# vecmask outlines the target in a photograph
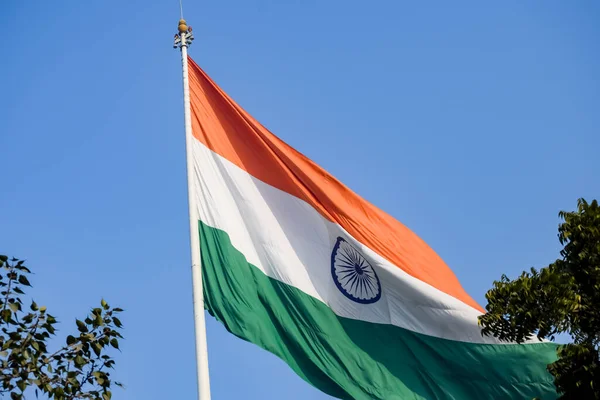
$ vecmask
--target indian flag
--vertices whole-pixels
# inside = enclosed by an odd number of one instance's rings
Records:
[[[536,396],[545,399],[556,398],[552,377],[546,372],[546,365],[556,360],[555,345],[548,343],[506,344],[489,337],[482,337],[476,318],[484,311],[464,290],[451,270],[429,246],[401,223],[355,193],[315,163],[276,137],[246,112],[215,84],[199,66],[190,59],[189,79],[193,136],[193,185],[190,189],[197,198],[205,308],[233,334],[257,345],[283,359],[299,376],[325,393],[343,399],[530,399]]]

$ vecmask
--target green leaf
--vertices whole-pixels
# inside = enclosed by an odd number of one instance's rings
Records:
[[[28,386],[26,381],[24,380],[20,380],[16,383],[20,390],[23,392],[27,387]]]
[[[110,342],[111,346],[117,349],[119,349],[118,340],[114,338],[110,340]]]
[[[32,303],[30,307],[32,311],[38,311],[38,307],[36,303],[33,300]]]
[[[88,331],[88,329],[84,322],[81,321],[77,319],[76,322],[77,326],[79,331],[83,333],[87,333]]]
[[[70,335],[68,335],[66,339],[66,344],[70,346],[77,342],[77,340],[74,336]]]
[[[96,356],[100,356],[102,350],[102,346],[97,342],[93,342],[92,344],[92,348]]]
[[[9,322],[11,320],[12,314],[10,310],[6,309],[1,311],[0,314],[1,319],[5,322]]]
[[[77,355],[74,360],[74,362],[77,368],[81,368],[86,362],[84,358],[82,356],[78,355]]]
[[[113,317],[113,321],[116,327],[120,328],[122,327],[122,323],[121,322],[117,317]]]
[[[107,303],[103,298],[101,301],[101,305],[105,310],[109,309],[109,307]]]
[[[26,267],[22,265],[17,265],[15,268],[22,271],[29,273],[31,273],[31,271]],[[20,264],[23,262],[21,261],[18,263]]]
[[[28,280],[24,275],[19,275],[18,282],[23,285],[27,286],[31,286],[31,285]]]

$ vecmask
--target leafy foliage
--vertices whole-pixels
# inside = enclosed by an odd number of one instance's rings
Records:
[[[87,399],[98,400],[109,400],[112,395],[109,369],[113,368],[115,361],[107,352],[111,347],[118,350],[122,324],[116,315],[123,310],[116,308],[111,308],[103,299],[99,307],[93,308],[88,316],[83,320],[76,320],[78,334],[67,336],[65,345],[55,351],[49,351],[47,347],[49,339],[55,335],[57,320],[44,307],[32,302],[29,307],[25,307],[22,300],[23,288],[31,286],[28,277],[30,270],[24,265],[24,261],[0,255],[0,364],[0,396],[9,395],[11,400],[25,399],[25,390],[31,387],[38,398],[39,392],[57,400]],[[114,382],[118,386],[122,386],[119,382]]]
[[[600,358],[599,354],[600,332],[600,208],[596,199],[589,203],[579,198],[577,211],[558,213],[564,222],[560,224],[558,238],[562,246],[561,258],[539,271],[532,269],[528,272],[523,272],[516,280],[511,280],[504,275],[486,295],[488,302],[485,314],[478,318],[484,335],[492,335],[503,340],[521,343],[534,335],[541,339],[554,339],[556,334],[567,333],[572,337],[573,343],[559,347],[558,360],[548,366],[548,371],[553,375],[555,384],[562,399],[600,399]]]

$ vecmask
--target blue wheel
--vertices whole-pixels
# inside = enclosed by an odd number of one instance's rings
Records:
[[[331,257],[331,269],[332,277],[338,289],[348,298],[356,302],[363,304],[368,304],[373,303],[379,300],[381,296],[381,285],[375,270],[364,256],[344,239],[339,236],[333,249]]]

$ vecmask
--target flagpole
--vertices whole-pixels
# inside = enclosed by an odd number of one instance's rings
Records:
[[[193,142],[191,120],[188,72],[188,60],[187,51],[193,40],[192,28],[187,26],[186,22],[183,18],[179,20],[178,32],[175,36],[174,47],[181,49],[184,101],[184,113],[186,144],[186,151],[188,194],[188,204],[189,210],[192,277],[193,305],[195,333],[195,347],[197,372],[198,400],[210,400],[210,388],[204,305],[200,249],[199,222],[197,200],[193,189],[195,169],[193,164],[192,147]]]

